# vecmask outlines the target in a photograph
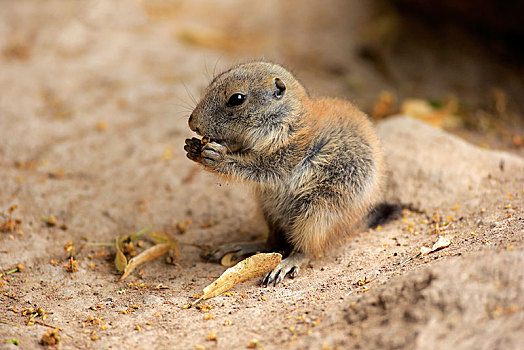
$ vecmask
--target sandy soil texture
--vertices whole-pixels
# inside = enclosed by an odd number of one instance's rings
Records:
[[[241,186],[223,183],[185,158],[183,140],[192,135],[186,120],[200,92],[215,73],[237,62],[261,56],[288,64],[314,94],[351,98],[370,113],[379,91],[400,85],[401,63],[380,72],[349,54],[359,40],[324,33],[366,31],[363,23],[374,14],[358,1],[304,2],[267,2],[227,1],[220,6],[211,1],[0,1],[0,211],[17,204],[12,216],[18,221],[0,233],[0,349],[37,349],[43,334],[59,326],[60,348],[126,349],[131,348],[228,349],[232,348],[391,349],[524,349],[524,162],[521,149],[493,152],[414,119],[398,115],[376,123],[389,167],[385,199],[412,205],[401,219],[374,230],[350,233],[346,244],[313,261],[293,280],[287,279],[277,288],[261,288],[259,278],[234,286],[229,295],[216,297],[195,308],[182,308],[224,271],[225,267],[202,260],[200,247],[264,238],[266,228],[249,195]],[[114,249],[91,244],[114,241],[117,236],[150,226],[173,235],[180,243],[181,258],[176,264],[167,264],[163,258],[145,264],[122,282],[113,264]],[[402,86],[400,94],[445,94],[452,79],[465,92],[461,97],[472,106],[485,99],[479,86],[505,88],[509,100],[523,89],[519,76],[494,63],[487,74],[481,58],[477,66],[467,68],[459,76],[449,67],[435,76],[435,84],[423,79]],[[450,247],[419,257],[421,246],[431,247],[441,236],[451,240]],[[68,272],[67,242],[75,246],[78,272]],[[417,75],[436,63],[424,53]],[[485,140],[477,129],[468,138]],[[249,10],[258,16],[239,16]],[[34,313],[39,307],[46,317]]]

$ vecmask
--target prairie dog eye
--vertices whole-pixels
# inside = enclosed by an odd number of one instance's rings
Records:
[[[227,106],[230,107],[238,106],[242,104],[243,104],[247,97],[247,95],[239,93],[234,93],[229,99],[227,103]]]

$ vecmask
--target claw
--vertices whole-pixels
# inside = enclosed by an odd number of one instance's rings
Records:
[[[300,266],[304,264],[309,260],[303,253],[297,252],[292,252],[288,257],[281,261],[279,265],[273,270],[268,273],[262,281],[262,285],[265,287],[273,283],[275,287],[284,279],[287,274],[291,278],[295,278],[300,270]]]
[[[262,282],[262,286],[266,287],[268,286],[270,282],[269,277],[270,279],[271,272],[269,272],[264,278]]]
[[[279,266],[267,274],[263,281],[263,286],[266,287],[271,284],[272,284],[276,287],[284,278],[289,271],[285,271],[288,270],[288,269],[280,265]]]
[[[289,273],[289,277],[292,279],[296,278],[296,276],[297,276],[300,269],[300,267],[296,266],[295,265]]]
[[[284,278],[286,274],[287,273],[283,273],[282,269],[278,274],[274,282],[274,286],[276,287]]]

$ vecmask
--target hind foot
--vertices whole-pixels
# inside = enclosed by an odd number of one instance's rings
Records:
[[[246,257],[262,252],[268,252],[268,250],[266,242],[244,242],[242,243],[235,243],[223,245],[217,249],[207,256],[207,260],[214,262],[220,262],[225,256],[229,254],[233,254],[230,258],[230,262],[237,262]]]
[[[309,262],[309,259],[304,253],[293,251],[287,258],[283,259],[277,267],[266,275],[262,283],[262,285],[266,287],[272,283],[274,283],[274,287],[283,280],[286,275],[289,275],[290,278],[295,278],[299,271],[301,266]]]

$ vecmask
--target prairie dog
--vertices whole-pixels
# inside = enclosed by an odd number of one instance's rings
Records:
[[[284,252],[284,260],[264,278],[263,285],[277,284],[288,274],[294,278],[302,265],[308,262],[311,256],[316,256],[343,239],[368,213],[379,198],[383,168],[383,161],[378,140],[366,115],[349,102],[331,98],[312,98],[292,74],[279,65],[267,62],[252,62],[239,65],[216,76],[205,90],[204,96],[192,113],[188,121],[190,129],[204,138],[187,139],[185,148],[188,158],[203,165],[205,169],[232,181],[244,182],[251,187],[269,229],[268,240],[264,242],[230,244],[217,249],[210,257],[218,262],[225,254],[234,253],[239,257],[264,252]]]

